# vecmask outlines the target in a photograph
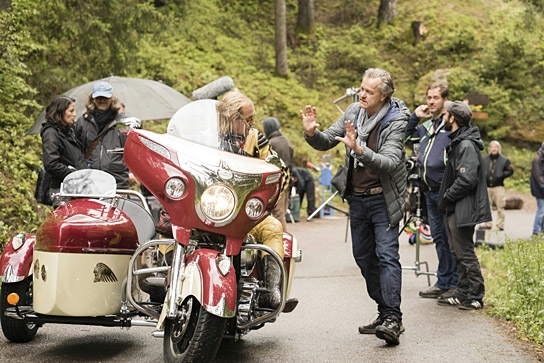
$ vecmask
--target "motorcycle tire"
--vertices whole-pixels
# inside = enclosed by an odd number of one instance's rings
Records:
[[[165,324],[163,346],[164,362],[174,363],[191,362],[208,362],[213,361],[221,342],[226,325],[227,319],[216,316],[203,309],[197,299],[190,297],[179,307],[178,313],[176,319],[166,319]]]
[[[22,281],[15,283],[3,283],[1,287],[0,316],[0,322],[3,334],[9,341],[17,343],[25,343],[31,341],[36,334],[39,327],[36,323],[28,323],[23,320],[9,317],[5,315],[5,311],[12,306],[7,301],[7,296],[12,293],[17,293],[20,297],[19,305],[26,306],[32,306],[32,275]]]

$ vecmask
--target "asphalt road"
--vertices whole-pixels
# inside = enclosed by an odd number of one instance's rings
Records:
[[[297,265],[291,295],[299,298],[300,304],[292,313],[280,315],[275,323],[250,333],[238,342],[223,342],[215,362],[482,362],[536,362],[538,358],[527,346],[512,338],[498,322],[481,311],[463,311],[453,307],[438,306],[435,299],[423,299],[418,296],[418,291],[428,286],[427,275],[415,275],[415,246],[409,244],[405,233],[401,233],[401,262],[406,268],[403,273],[402,301],[403,321],[406,328],[399,346],[388,346],[373,335],[360,335],[357,330],[358,326],[372,321],[376,316],[376,306],[367,296],[363,279],[352,258],[350,238],[345,243],[346,217],[337,212],[333,217],[289,224],[289,229],[297,238],[303,251],[303,262]],[[39,330],[34,342],[24,344],[12,344],[0,335],[0,362],[162,362],[162,340],[150,336],[152,329],[135,327],[127,331],[116,328],[57,325],[46,325]],[[534,212],[529,205],[520,211],[507,211],[506,232],[488,231],[487,239],[504,239],[506,235],[514,239],[530,236]],[[427,262],[431,271],[437,267],[434,245],[421,245],[419,262]],[[425,272],[424,264],[419,271]]]

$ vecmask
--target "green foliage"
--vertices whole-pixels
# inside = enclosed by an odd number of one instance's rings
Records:
[[[486,302],[492,308],[487,311],[492,315],[514,322],[518,331],[522,333],[537,344],[544,344],[544,281],[544,268],[542,264],[542,257],[544,253],[544,238],[540,236],[529,240],[507,241],[503,249],[497,250],[480,250],[480,260],[485,271],[486,289]]]
[[[485,140],[499,139],[515,170],[514,176],[505,180],[507,188],[528,193],[531,161],[539,144],[544,140],[544,24],[541,0],[498,0],[398,2],[398,15],[391,26],[376,27],[379,0],[330,0],[315,2],[315,32],[307,37],[296,33],[297,0],[287,0],[287,19],[289,78],[274,77],[274,1],[214,0],[172,0],[157,8],[149,0],[99,0],[90,2],[70,0],[13,0],[13,13],[0,12],[0,139],[2,175],[0,181],[0,249],[8,237],[20,231],[33,232],[50,208],[35,204],[33,192],[41,157],[40,137],[23,135],[52,97],[80,84],[112,74],[159,80],[190,97],[192,91],[224,75],[232,76],[236,86],[254,100],[258,119],[274,116],[281,121],[283,131],[295,149],[295,165],[303,166],[307,160],[319,165],[324,153],[315,151],[305,142],[298,111],[308,104],[316,106],[321,130],[334,123],[342,114],[332,102],[345,94],[346,88],[358,87],[365,69],[375,66],[389,70],[395,79],[395,96],[404,100],[411,109],[424,102],[425,87],[436,81],[448,82],[451,92],[450,99],[464,99],[467,93],[481,93],[489,96],[489,105],[472,105],[474,110],[488,113],[488,118],[475,120]],[[489,301],[498,315],[516,321],[521,332],[542,343],[542,321],[544,313],[535,304],[544,300],[542,289],[542,273],[537,257],[542,255],[542,242],[526,241],[510,245],[502,251],[483,252],[483,260],[490,275],[487,279]],[[412,21],[422,21],[427,30],[422,39],[416,43],[411,28]],[[333,172],[344,159],[344,148],[340,145],[326,153],[333,157]],[[167,126],[164,120],[145,122],[146,128],[162,133]],[[350,102],[349,98],[337,106],[344,110]]]
[[[526,194],[530,194],[530,186],[529,182],[531,173],[531,164],[532,160],[536,154],[536,150],[530,150],[513,147],[505,143],[501,144],[503,154],[508,157],[513,166],[514,172],[513,176],[505,179],[505,187],[511,190],[515,190]]]
[[[54,96],[78,85],[92,80],[106,77],[112,74],[120,76],[134,73],[138,70],[133,67],[133,54],[139,49],[140,37],[150,33],[159,34],[164,20],[149,2],[136,0],[105,0],[92,2],[53,0],[44,3],[39,0],[14,0],[14,8],[20,9],[19,18],[31,35],[34,47],[23,60],[32,66],[32,76],[27,81],[42,92],[39,97],[42,103],[46,104]]]
[[[20,24],[17,19],[18,13],[0,12],[0,82],[2,86],[0,93],[0,144],[2,148],[0,155],[0,163],[2,170],[0,182],[0,243],[0,250],[7,240],[18,231],[24,228],[28,230],[36,227],[38,222],[38,216],[32,205],[36,203],[28,202],[33,198],[30,193],[35,182],[38,159],[35,153],[28,151],[37,150],[39,146],[32,140],[24,138],[24,132],[32,122],[24,115],[37,106],[32,100],[35,90],[27,85],[24,78],[30,73],[21,59],[29,49],[28,34],[21,30]]]

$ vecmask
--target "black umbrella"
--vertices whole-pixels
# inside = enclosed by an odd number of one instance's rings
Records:
[[[75,87],[62,94],[72,97],[76,99],[76,111],[78,118],[86,111],[85,107],[85,103],[92,90],[94,83],[101,81],[105,81],[111,84],[113,88],[113,94],[121,100],[126,106],[126,112],[127,116],[132,116],[142,120],[153,120],[168,119],[175,114],[175,112],[183,106],[191,102],[189,98],[172,88],[159,82],[147,79],[119,77],[115,76],[111,76]],[[32,134],[39,133],[42,123],[45,122],[45,111],[40,114],[26,134]]]

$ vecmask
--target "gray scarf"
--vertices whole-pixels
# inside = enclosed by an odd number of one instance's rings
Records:
[[[357,140],[357,144],[363,148],[363,149],[367,147],[367,140],[371,131],[381,122],[387,113],[391,105],[391,102],[386,102],[379,111],[370,117],[369,118],[366,109],[361,109],[357,121],[357,129],[358,135]],[[354,156],[355,163],[354,167],[364,167],[364,164],[355,157]]]

